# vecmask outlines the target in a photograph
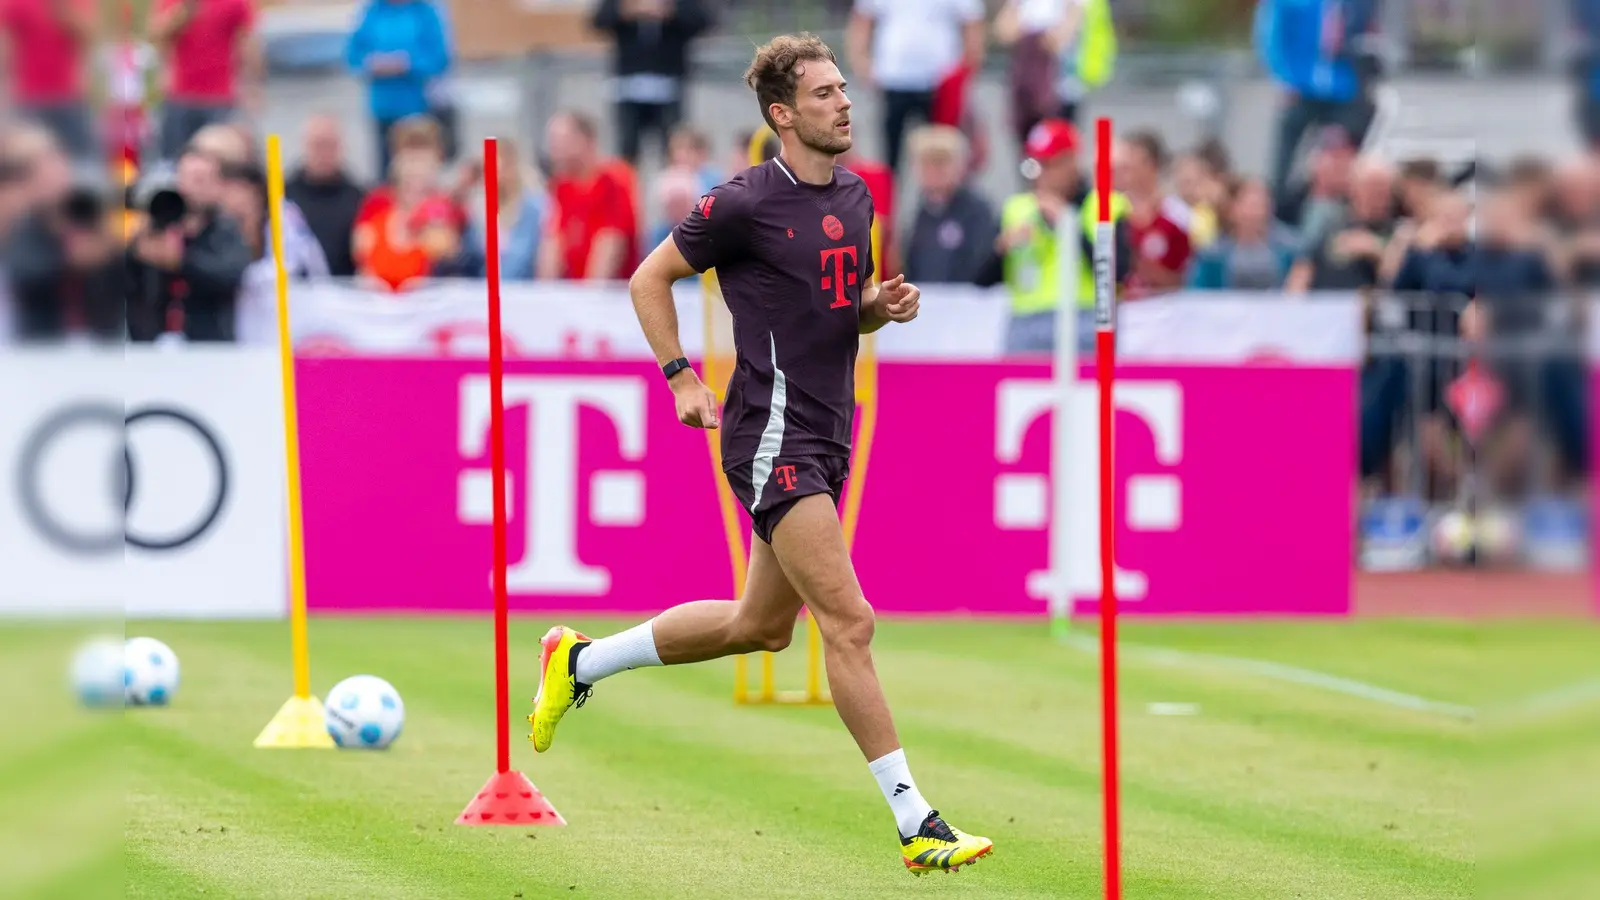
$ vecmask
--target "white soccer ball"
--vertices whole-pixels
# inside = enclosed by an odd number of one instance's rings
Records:
[[[73,689],[80,702],[89,707],[114,707],[122,705],[124,694],[125,666],[125,641],[119,637],[95,637],[83,643],[74,654],[71,665],[70,674]]]
[[[170,703],[179,686],[180,668],[178,659],[170,647],[158,640],[148,637],[135,637],[127,640],[124,646],[124,689],[126,702],[130,705],[147,705],[160,706]]]
[[[1436,560],[1449,564],[1457,564],[1465,562],[1473,550],[1476,538],[1474,521],[1472,516],[1464,510],[1452,509],[1440,516],[1434,525],[1432,537],[1433,551]]]
[[[1492,563],[1501,564],[1514,562],[1522,551],[1522,537],[1520,523],[1514,512],[1501,508],[1491,508],[1483,512],[1478,521],[1476,534],[1477,544],[1486,558]]]
[[[350,749],[382,749],[388,747],[401,733],[405,717],[404,705],[398,692],[384,679],[370,675],[356,675],[339,682],[326,696],[325,719],[328,732],[339,747]]]

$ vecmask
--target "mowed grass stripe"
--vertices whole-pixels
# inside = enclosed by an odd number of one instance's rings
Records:
[[[688,841],[682,852],[691,853],[708,842],[712,845],[746,846],[754,856],[753,863],[759,863],[764,871],[771,875],[775,867],[771,860],[774,850],[772,843],[759,841],[739,841],[731,835],[708,834],[697,828],[682,828],[680,832]],[[637,846],[649,846],[651,855],[667,853],[670,859],[672,846],[663,846],[662,840],[651,838],[635,846],[632,855],[622,846],[616,854],[603,854],[601,858],[614,864],[614,870],[626,871],[629,867],[629,856],[637,856]],[[709,896],[706,891],[715,889],[726,874],[713,869],[703,884],[691,883],[683,886],[687,889],[683,896]],[[872,860],[880,863],[886,860],[893,860],[886,853],[893,853],[893,846],[883,839],[881,827],[872,829],[875,840],[867,844],[875,849],[882,847],[885,852],[872,854]],[[796,847],[797,851],[806,850],[815,855],[796,859],[803,871],[811,865],[817,857],[826,857],[826,847]],[[660,872],[650,873],[647,866],[641,873],[645,880],[632,886],[642,892],[637,896],[648,896],[644,892],[663,877]],[[327,812],[320,804],[308,809],[303,802],[300,807],[302,815],[324,818]],[[240,785],[251,797],[265,793],[261,784],[251,785]],[[711,797],[707,811],[709,815],[715,816],[722,804],[716,803],[717,797]],[[613,839],[610,843],[616,843],[614,829],[606,829],[600,833]],[[690,793],[705,802],[705,790],[697,789]],[[875,801],[871,806],[875,817],[882,814]],[[610,882],[613,888],[628,888],[614,879]],[[777,889],[780,884],[763,881],[767,888]],[[165,755],[169,757],[179,755],[169,747]],[[762,896],[779,896],[769,889]],[[692,771],[694,766],[690,765],[676,771]],[[629,810],[628,814],[637,820],[638,812]],[[608,893],[603,896],[627,896],[619,893]],[[668,833],[672,830],[658,824],[662,831]],[[900,878],[908,877],[900,870],[897,874]],[[638,792],[628,791],[628,796],[636,796]],[[795,896],[803,895],[805,891],[801,890]],[[780,879],[782,872],[776,873]],[[718,838],[730,838],[725,841]]]
[[[728,664],[633,673],[603,685],[592,703],[571,715],[552,754],[534,756],[523,739],[523,694],[531,696],[538,629],[516,621],[528,647],[513,645],[515,761],[575,824],[528,838],[520,830],[460,829],[448,823],[492,769],[494,722],[489,630],[482,620],[316,620],[311,631],[319,691],[341,676],[367,670],[396,682],[411,712],[407,734],[389,754],[266,752],[248,744],[288,691],[286,627],[150,625],[183,655],[187,682],[176,709],[129,712],[156,733],[146,761],[165,768],[161,732],[175,731],[193,746],[196,771],[212,756],[279,783],[274,789],[224,770],[220,793],[248,802],[239,815],[279,819],[269,830],[295,839],[309,817],[334,817],[345,807],[365,806],[318,839],[364,864],[437,847],[436,870],[457,873],[476,891],[572,878],[557,889],[595,897],[899,897],[913,890],[989,898],[1091,894],[1099,881],[1098,683],[1089,657],[1067,663],[1036,627],[954,625],[883,623],[878,658],[921,786],[957,823],[998,839],[997,859],[932,887],[912,881],[893,859],[892,823],[854,746],[831,709],[735,707]],[[1351,710],[1220,681],[1202,693],[1203,716],[1194,720],[1128,719],[1127,767],[1138,788],[1128,790],[1129,884],[1155,897],[1291,898],[1288,886],[1313,886],[1317,898],[1460,896],[1403,855],[1414,841],[1448,859],[1454,842],[1402,822],[1398,832],[1328,854],[1323,832],[1365,831],[1374,812],[1348,817],[1337,790],[1342,766],[1358,767],[1371,750],[1350,737]],[[1396,720],[1423,735],[1360,784],[1420,776],[1401,795],[1431,797],[1445,814],[1453,779],[1428,770],[1430,724]],[[1191,685],[1167,672],[1128,672],[1129,697],[1169,699]],[[1250,718],[1262,709],[1294,711],[1322,728],[1263,728]],[[1254,794],[1239,789],[1238,756],[1254,752],[1268,760]],[[210,776],[173,789],[208,798]],[[404,860],[387,877],[414,882]],[[258,813],[262,793],[282,794]],[[1274,815],[1303,826],[1285,831]]]
[[[427,712],[427,708],[430,704],[431,693],[421,693],[413,692],[410,696],[413,717],[413,721],[437,721],[440,717],[437,712],[431,714]],[[605,760],[603,756],[599,759],[595,760],[593,764],[596,768],[594,775],[587,778],[582,777],[562,779],[567,782],[574,784],[597,783],[604,783],[606,772],[611,771],[612,761]],[[714,815],[718,808],[715,795],[710,795],[700,787],[693,790],[685,792],[684,802],[695,800],[705,805],[708,813]],[[688,764],[681,766],[662,767],[662,770],[668,773],[676,773],[675,779],[681,781],[686,776],[693,776],[695,772],[695,763],[692,754],[688,754]],[[490,733],[486,731],[482,740],[478,741],[477,745],[487,751],[493,747],[488,738]],[[583,760],[585,757],[572,754],[570,751],[562,758],[570,760],[574,759]],[[459,797],[457,802],[463,802],[470,794],[470,788]],[[878,812],[877,801],[873,799],[872,804],[875,812]],[[760,773],[765,776],[774,775],[772,770]],[[406,747],[406,741],[397,746],[397,753],[400,747]],[[871,791],[870,780],[865,785],[868,791]],[[267,758],[272,758],[279,755],[268,753]],[[636,815],[637,810],[630,810],[629,815]],[[572,814],[572,807],[568,805],[568,815]],[[731,711],[721,710],[726,715],[731,715]],[[630,790],[627,795],[639,795]],[[487,770],[487,762],[485,768],[480,771],[486,774]],[[893,848],[890,844],[887,849],[892,852]],[[449,717],[450,713],[444,713],[445,717]],[[372,766],[362,767],[371,770]],[[245,751],[249,752],[260,753],[260,751]],[[797,849],[801,849],[801,845],[797,845]],[[151,711],[155,712],[168,712],[166,711]],[[649,796],[648,792],[642,796]],[[295,754],[286,754],[290,757]],[[657,796],[662,792],[657,791]],[[828,716],[831,718],[831,711]],[[660,752],[658,748],[655,752]],[[770,776],[767,780],[771,780]]]
[[[347,825],[350,819],[307,797],[271,794],[260,781],[247,793],[219,771],[218,760],[192,761],[189,769],[152,783],[160,790],[137,794],[145,828],[127,843],[135,866],[140,858],[154,859],[160,872],[179,872],[184,879],[218,884],[226,896],[246,898],[334,898],[372,896],[409,900],[456,896],[453,866],[424,865],[409,853],[373,853],[374,840]],[[191,802],[193,797],[205,797],[204,805]],[[148,885],[142,874],[134,882]]]
[[[128,879],[122,893],[115,894],[125,900],[176,900],[180,898],[225,898],[239,895],[227,881],[200,874],[190,868],[168,862],[164,856],[131,845],[125,852],[127,870],[139,873],[137,878]],[[261,885],[252,890],[260,891]]]
[[[226,758],[193,754],[195,748],[179,736],[165,735],[156,743],[146,737],[146,747],[167,759],[187,760],[190,764],[158,781],[162,789],[139,796],[147,829],[170,829],[171,837],[140,845],[174,865],[185,866],[192,860],[206,877],[234,878],[233,859],[250,859],[259,871],[246,874],[273,886],[274,896],[371,896],[376,889],[385,897],[420,898],[509,895],[516,890],[554,892],[558,878],[541,878],[522,864],[523,847],[490,837],[474,840],[447,820],[420,829],[412,821],[427,814],[409,794],[406,779],[396,777],[385,792],[369,791],[363,796],[340,781],[336,789],[319,791],[281,777],[268,775]],[[169,797],[206,797],[206,805],[169,803]],[[521,834],[505,834],[527,842]]]
[[[1381,834],[1365,837],[1353,834],[1341,823],[1323,823],[1327,810],[1308,809],[1290,800],[1279,805],[1244,801],[1228,794],[1199,790],[1183,790],[1129,777],[1123,780],[1122,791],[1129,822],[1154,813],[1182,820],[1201,830],[1211,828],[1226,832],[1228,843],[1259,844],[1279,855],[1336,864],[1342,872],[1371,871],[1408,879],[1415,872],[1447,873],[1456,861],[1439,853],[1405,845]],[[1083,790],[1091,776],[1098,791],[1098,769],[1091,775],[1082,768],[1067,765],[1058,757],[1007,744],[1002,737],[948,729],[930,744],[939,751],[966,760],[1004,760],[1008,770],[1048,789]],[[1293,798],[1294,783],[1284,784],[1284,797]]]
[[[1000,762],[999,771],[1014,771],[1014,767],[1005,763],[1011,757],[992,746],[982,754],[963,753],[959,755],[966,761],[966,768],[972,771],[972,760],[974,756],[987,760],[996,760]],[[1097,795],[1099,788],[1097,765],[1094,770],[1080,769],[1081,778],[1076,786],[1081,788],[1084,795]],[[919,749],[916,753],[918,759],[927,759],[929,754],[920,749],[927,746],[936,754],[944,742],[937,740],[914,744],[909,739],[907,743]],[[1052,757],[1049,764],[1052,770],[1060,771],[1062,767],[1070,767],[1071,763],[1064,758]],[[919,770],[925,773],[920,776],[925,787],[931,783],[925,767],[918,765]],[[780,714],[805,714],[812,711],[789,710],[776,712]],[[985,719],[992,718],[997,712],[992,706],[986,712]],[[999,729],[994,732],[1000,735],[1016,734],[1016,732]],[[1029,788],[1036,793],[1039,785],[1033,783]],[[587,715],[591,711],[587,707],[583,712],[574,715]],[[915,712],[921,713],[921,707],[914,707]],[[938,718],[949,718],[941,714]],[[630,681],[629,688],[635,687]]]

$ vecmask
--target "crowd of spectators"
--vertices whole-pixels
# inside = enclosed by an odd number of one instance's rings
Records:
[[[1396,160],[1361,152],[1378,71],[1364,41],[1374,28],[1374,0],[1340,0],[1340,16],[1328,20],[1324,0],[1261,0],[1256,37],[1261,62],[1288,96],[1265,177],[1234,170],[1226,148],[1214,142],[1176,152],[1154,130],[1121,134],[1114,157],[1129,300],[1177,290],[1305,291],[1386,288],[1401,291],[1536,293],[1600,277],[1600,239],[1592,229],[1600,200],[1595,160],[1584,156],[1554,167],[1529,159],[1500,172],[1453,171],[1435,159]],[[856,0],[841,51],[856,86],[873,90],[885,151],[882,162],[853,153],[840,161],[867,179],[884,228],[883,271],[918,281],[1026,286],[1042,225],[1088,198],[1087,160],[1074,123],[1084,93],[1109,79],[1116,51],[1105,0],[1007,0],[990,22],[980,0]],[[698,0],[604,0],[594,6],[593,25],[613,37],[614,155],[605,146],[593,111],[565,110],[546,122],[537,148],[501,142],[500,270],[505,279],[621,280],[709,188],[748,164],[747,134],[725,148],[714,147],[683,103],[694,41],[716,25],[712,5]],[[307,115],[287,183],[291,273],[356,278],[395,291],[429,278],[482,275],[485,270],[480,164],[459,150],[451,28],[443,6],[431,0],[370,0],[349,35],[345,62],[366,88],[377,154],[375,183],[364,184],[343,152],[349,123],[327,115]],[[130,238],[127,330],[135,336],[177,328],[197,339],[232,339],[249,330],[251,298],[221,296],[268,280],[259,137],[245,123],[260,104],[261,66],[252,0],[157,0],[146,33],[162,63],[161,100],[144,158],[143,200],[168,183],[188,203],[183,236]],[[2,175],[11,206],[16,240],[38,242],[63,216],[39,214],[39,159],[85,161],[92,125],[83,73],[88,6],[81,0],[2,0],[19,109],[32,124],[7,129]],[[1012,199],[983,196],[973,176],[996,161],[964,98],[991,45],[1009,53],[1010,111],[1030,176],[1022,221],[1006,222]],[[639,160],[648,151],[662,160],[649,182],[641,184]],[[213,305],[237,309],[233,326],[202,310]],[[63,174],[54,200],[82,196]],[[1475,217],[1464,186],[1485,189]],[[1052,306],[1083,305],[1087,297],[1051,298]],[[35,46],[71,49],[45,61]]]
[[[1526,492],[1541,435],[1560,481],[1586,471],[1588,406],[1581,352],[1486,356],[1487,339],[1581,334],[1582,307],[1567,300],[1600,287],[1600,153],[1521,159],[1497,168],[1461,159],[1396,157],[1367,139],[1375,117],[1377,0],[1258,0],[1255,39],[1259,62],[1285,96],[1265,172],[1240,171],[1221,142],[1174,149],[1158,130],[1120,133],[1113,156],[1119,286],[1128,302],[1176,292],[1221,291],[1264,299],[1356,290],[1368,299],[1370,332],[1408,330],[1436,343],[1420,355],[1372,340],[1361,373],[1360,471],[1377,493],[1421,492],[1443,502],[1462,490],[1472,452],[1490,493]],[[110,48],[107,90],[92,91],[86,77],[95,19],[91,0],[0,0],[0,32],[7,38],[11,106],[0,139],[0,331],[9,340],[275,341],[277,311],[262,143],[250,124],[262,101],[262,67],[253,0],[154,0],[143,36]],[[356,123],[310,109],[288,147],[283,251],[290,279],[347,278],[396,296],[429,279],[484,276],[488,228],[498,228],[502,279],[610,282],[623,279],[709,189],[749,165],[754,131],[720,147],[694,125],[712,114],[686,106],[695,40],[716,27],[715,4],[701,0],[598,0],[591,24],[612,39],[611,110],[566,109],[545,122],[534,146],[499,142],[499,221],[485,221],[481,161],[461,151],[450,21],[436,0],[368,0],[349,34],[345,64],[365,88],[376,159],[357,165],[344,150]],[[1011,303],[1006,353],[1050,352],[1058,314],[1085,315],[1093,300],[1088,218],[1080,236],[1080,273],[1060,272],[1056,242],[1095,201],[1079,121],[1085,96],[1111,78],[1117,53],[1109,0],[1005,0],[991,21],[981,0],[854,0],[840,54],[855,87],[874,98],[863,120],[881,127],[882,160],[852,151],[839,161],[867,181],[883,231],[879,271],[924,284],[1003,285]],[[997,159],[980,111],[967,102],[972,81],[994,49],[1007,54],[1009,117],[1022,159]],[[1600,41],[1585,40],[1575,62],[1580,133],[1600,147]],[[105,199],[104,153],[142,172],[121,203]],[[977,174],[1020,164],[1023,186],[1013,197],[985,196]],[[1575,2],[1578,36],[1600,24],[1600,4]],[[605,146],[599,116],[610,112],[615,145]],[[1421,471],[1424,485],[1408,484],[1401,470]],[[159,104],[146,103],[145,85],[158,85]],[[104,98],[103,122],[88,99]]]

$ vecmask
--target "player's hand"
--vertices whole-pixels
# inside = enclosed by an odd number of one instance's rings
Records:
[[[716,429],[720,425],[716,397],[713,391],[703,383],[694,371],[686,369],[676,375],[669,383],[673,390],[677,415],[680,423],[693,428]]]
[[[920,290],[914,285],[905,283],[903,274],[879,285],[879,301],[886,317],[893,322],[905,323],[915,319],[919,312]]]

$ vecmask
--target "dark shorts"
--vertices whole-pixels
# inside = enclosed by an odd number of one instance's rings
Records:
[[[773,530],[799,499],[816,494],[829,494],[837,507],[841,499],[843,486],[849,472],[849,458],[840,456],[781,456],[775,459],[747,461],[727,468],[725,473],[734,494],[752,521],[755,535],[770,545]]]

